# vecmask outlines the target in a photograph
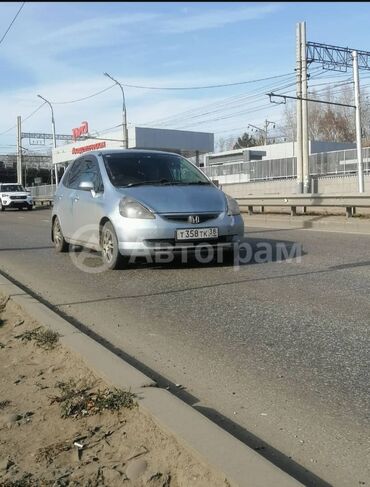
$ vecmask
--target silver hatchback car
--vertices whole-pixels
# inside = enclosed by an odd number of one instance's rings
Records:
[[[89,152],[78,158],[68,167],[56,191],[52,216],[52,239],[57,252],[67,251],[69,243],[100,251],[105,265],[110,269],[119,268],[128,257],[154,255],[163,251],[178,252],[194,251],[200,247],[207,247],[217,251],[234,252],[244,234],[244,225],[237,202],[219,189],[192,163],[178,154],[157,151],[117,149]]]

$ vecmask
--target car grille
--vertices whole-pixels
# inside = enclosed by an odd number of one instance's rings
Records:
[[[203,223],[213,219],[215,219],[221,214],[219,213],[201,213],[199,214],[195,213],[189,214],[191,213],[178,213],[174,214],[173,213],[169,214],[160,214],[160,216],[166,219],[174,222],[187,223],[192,223],[190,222],[189,221],[189,217],[192,216],[198,216],[199,218],[199,223]]]
[[[26,196],[10,196],[10,200],[22,200],[26,199]]]
[[[182,241],[178,241],[174,239],[147,239],[143,242],[149,247],[171,247],[182,246],[180,247],[189,246],[193,246],[196,244],[203,244],[216,245],[222,243],[227,243],[233,241],[233,235],[227,236],[221,236],[217,238],[213,239],[199,239]]]

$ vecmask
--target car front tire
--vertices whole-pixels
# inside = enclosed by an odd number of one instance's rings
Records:
[[[108,221],[104,225],[102,229],[101,238],[101,243],[102,259],[104,264],[108,269],[113,270],[122,268],[125,261],[124,257],[120,254],[119,249],[118,240],[112,223]]]
[[[67,252],[69,249],[69,244],[64,238],[60,224],[60,223],[57,217],[56,217],[53,223],[52,233],[55,250],[59,253],[63,252]]]

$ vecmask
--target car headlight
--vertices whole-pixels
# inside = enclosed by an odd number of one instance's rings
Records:
[[[227,204],[227,213],[229,216],[233,216],[240,215],[240,209],[238,204],[236,200],[228,195],[224,195],[226,196]]]
[[[119,211],[122,216],[127,218],[150,219],[154,219],[155,217],[153,213],[147,208],[134,199],[127,197],[121,199],[119,206]]]

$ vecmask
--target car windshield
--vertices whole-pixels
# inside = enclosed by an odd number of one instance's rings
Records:
[[[8,184],[4,184],[0,186],[0,190],[3,192],[25,192],[25,190],[22,185],[16,184],[12,184],[6,185]]]
[[[172,185],[211,184],[204,174],[183,157],[171,154],[131,153],[119,154],[107,154],[103,156],[106,169],[111,182],[115,187],[124,187],[144,185]]]

